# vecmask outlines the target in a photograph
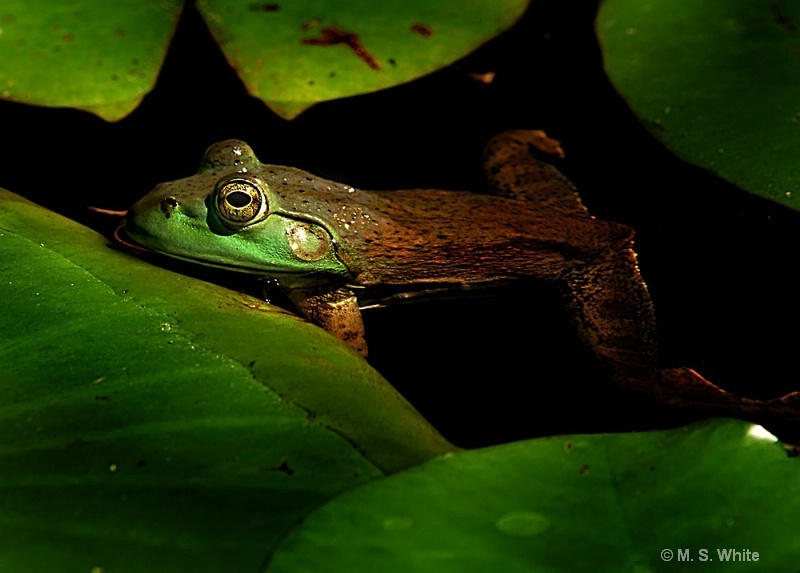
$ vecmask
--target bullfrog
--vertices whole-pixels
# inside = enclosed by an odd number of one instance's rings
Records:
[[[634,230],[628,226],[595,218],[588,212],[572,183],[549,160],[564,155],[559,143],[540,131],[515,130],[497,135],[487,143],[482,161],[488,184],[486,193],[432,189],[365,191],[296,168],[261,163],[249,145],[239,140],[222,141],[207,148],[196,175],[158,185],[130,208],[121,225],[122,234],[144,247],[179,259],[266,277],[285,293],[303,316],[337,336],[366,357],[367,345],[361,313],[363,309],[439,295],[487,290],[526,278],[554,283],[582,342],[612,379],[669,403],[690,403],[731,412],[758,413],[794,410],[795,395],[778,400],[758,401],[731,395],[688,368],[657,369],[654,309],[633,248]]]

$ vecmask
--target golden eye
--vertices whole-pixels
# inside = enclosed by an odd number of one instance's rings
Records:
[[[238,178],[229,180],[220,186],[217,193],[217,209],[223,220],[236,226],[242,226],[255,221],[266,211],[267,201],[262,189],[252,181]]]

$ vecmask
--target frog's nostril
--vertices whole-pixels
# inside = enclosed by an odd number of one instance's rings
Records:
[[[173,197],[167,197],[162,198],[160,205],[162,211],[168,219],[179,204],[178,201]]]

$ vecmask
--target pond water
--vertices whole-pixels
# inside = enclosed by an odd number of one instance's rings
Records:
[[[560,168],[577,184],[585,202],[596,216],[635,227],[640,265],[655,302],[664,365],[693,367],[718,384],[745,394],[764,397],[796,389],[795,338],[800,314],[792,293],[795,244],[800,244],[800,214],[751,196],[670,155],[637,123],[605,78],[592,26],[595,3],[566,3],[550,0],[536,3],[516,28],[452,67],[397,89],[317,106],[290,123],[275,117],[261,102],[249,97],[191,9],[184,16],[157,87],[131,116],[113,125],[77,111],[36,108],[0,101],[0,124],[4,126],[0,185],[107,234],[114,224],[85,208],[90,205],[124,210],[159,181],[173,180],[195,172],[203,150],[214,141],[234,137],[248,141],[263,161],[292,165],[363,188],[479,188],[482,180],[478,160],[482,144],[494,133],[511,128],[540,128],[562,141],[567,155]],[[552,291],[545,285],[524,285],[481,299],[436,301],[395,309],[372,310],[366,317],[372,364],[452,440],[462,445],[480,445],[551,433],[636,429],[673,425],[685,420],[618,390],[585,358]],[[478,85],[467,72],[495,71],[497,77],[491,86]],[[625,415],[614,413],[620,403]]]

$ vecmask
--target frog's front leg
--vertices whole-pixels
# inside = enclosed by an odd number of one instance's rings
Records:
[[[362,317],[356,297],[350,289],[340,288],[332,291],[322,292],[312,292],[297,290],[289,292],[288,296],[305,317],[346,342],[363,356],[367,356],[367,346]]]

